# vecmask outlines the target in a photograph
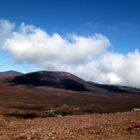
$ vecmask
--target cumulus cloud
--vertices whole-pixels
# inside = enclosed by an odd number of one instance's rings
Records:
[[[15,27],[15,24],[7,20],[1,19],[0,22],[0,45],[2,45],[2,44],[5,40],[6,39],[11,35],[11,33]]]
[[[17,27],[14,23],[6,20],[0,20],[0,36],[2,39],[0,40],[1,44],[1,48],[11,53],[11,54],[16,62],[21,64],[25,62],[29,64],[33,64],[48,70],[61,70],[70,72],[79,76],[87,80],[95,81],[107,84],[119,84],[127,86],[140,87],[140,54],[139,50],[134,50],[133,52],[129,52],[126,55],[110,51],[111,47],[110,40],[105,36],[101,34],[96,34],[89,36],[82,36],[74,34],[70,34],[65,36],[63,36],[57,33],[49,34],[45,31],[32,25],[26,25],[25,23],[21,23],[21,25]]]

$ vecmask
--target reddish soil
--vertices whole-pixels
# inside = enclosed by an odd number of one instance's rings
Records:
[[[23,119],[0,117],[0,140],[53,140],[106,140],[139,140],[140,138],[140,113],[138,112],[125,112],[127,113],[122,113],[98,114],[82,115],[78,115],[62,117],[39,118],[33,119]]]
[[[0,84],[0,107],[2,107],[6,108],[6,112],[0,109],[0,114],[3,113],[8,113],[12,111],[12,113],[14,113],[13,111],[14,109],[16,113],[17,112],[21,110],[27,112],[32,111],[38,114],[38,113],[42,114],[41,113],[52,108],[56,109],[66,104],[70,107],[77,108],[79,108],[79,111],[68,112],[71,114],[75,114],[75,113],[79,114],[90,113],[101,113],[120,112],[124,112],[129,111],[134,108],[140,108],[140,95],[126,94],[116,94],[112,93],[106,94],[102,94],[102,92],[97,93],[95,92],[82,92],[60,89],[48,87],[34,87],[15,86],[11,86],[4,84]]]
[[[59,140],[140,140],[140,112],[128,112],[135,108],[140,108],[140,96],[139,92],[115,92],[101,89],[96,87],[99,90],[87,91],[74,91],[63,89],[45,86],[37,87],[18,85],[10,85],[6,83],[1,82],[0,85],[0,140],[52,140],[50,139]],[[58,117],[51,117],[43,118],[46,112],[54,109],[54,116]],[[125,113],[117,113],[118,112],[127,112]],[[115,111],[116,113],[110,113]]]

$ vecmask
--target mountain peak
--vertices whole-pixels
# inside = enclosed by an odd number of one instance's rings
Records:
[[[0,72],[0,77],[12,77],[17,76],[23,74],[23,73],[17,71],[11,70],[8,71]]]
[[[58,88],[62,88],[71,90],[80,91],[88,91],[88,88],[85,86],[87,85],[86,81],[83,80],[76,76],[72,74],[67,72],[57,71],[36,71],[38,72],[33,72],[17,76],[13,78],[10,82],[17,84],[20,84],[28,86],[49,86]]]

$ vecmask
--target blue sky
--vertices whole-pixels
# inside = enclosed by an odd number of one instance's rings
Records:
[[[55,32],[59,32],[61,34],[65,34],[70,32],[75,32],[79,34],[89,35],[95,32],[104,34],[109,37],[116,51],[126,53],[131,50],[131,51],[135,48],[139,48],[140,40],[140,7],[140,0],[0,0],[0,18],[8,19],[18,24],[24,22],[27,24],[33,24],[46,30],[51,33]]]
[[[140,21],[140,0],[0,0],[0,39],[0,63],[0,71],[12,69],[25,72],[44,69],[49,70],[62,70],[71,72],[88,80],[98,81],[109,84],[115,84],[130,85],[133,83],[134,88],[140,86],[140,79],[137,78],[137,74],[140,74]],[[136,75],[131,75],[134,68]],[[131,65],[133,69],[127,68]],[[127,77],[123,76],[127,73]],[[97,75],[101,75],[98,78]]]

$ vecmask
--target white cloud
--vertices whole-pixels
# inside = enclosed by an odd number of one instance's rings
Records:
[[[1,43],[5,41],[5,39],[7,39],[11,34],[11,33],[15,27],[15,24],[7,20],[1,19],[0,22],[0,47],[2,44]]]
[[[92,58],[94,56],[101,53],[106,50],[106,49],[110,44],[109,40],[107,38],[100,34],[96,34],[92,36],[88,37],[79,36],[75,35],[72,35],[67,38],[64,38],[57,33],[55,33],[52,35],[47,34],[46,32],[39,28],[35,28],[35,27],[22,24],[21,23],[20,30],[11,34],[11,38],[8,38],[4,43],[4,47],[12,53],[16,60],[26,61],[31,61],[35,62],[34,60],[41,62],[41,64],[44,63],[44,59],[46,62],[44,65],[47,67],[48,63],[47,60],[53,64],[52,62],[56,63],[58,62],[64,64],[62,63],[69,64],[80,64],[85,62]]]
[[[31,64],[51,70],[59,70],[68,71],[73,73],[88,80],[96,81],[108,84],[119,84],[123,85],[136,87],[140,87],[140,54],[139,49],[133,52],[129,52],[125,55],[109,51],[109,48],[111,48],[111,44],[108,38],[100,34],[95,34],[91,36],[80,36],[75,34],[71,34],[67,36],[63,37],[59,34],[55,33],[51,35],[45,31],[32,25],[27,25],[23,23],[18,27],[15,27],[15,24],[9,21],[5,20],[0,20],[0,30],[4,34],[0,34],[0,37],[4,39],[1,40],[1,47],[11,53],[15,61],[18,63],[27,62],[25,63]]]

